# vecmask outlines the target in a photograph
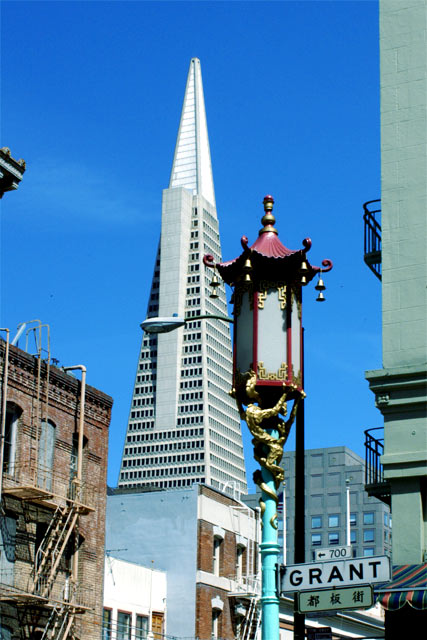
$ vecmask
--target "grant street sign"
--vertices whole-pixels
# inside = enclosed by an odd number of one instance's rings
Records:
[[[390,581],[390,559],[386,556],[370,556],[348,560],[344,560],[280,566],[280,593],[308,590],[365,584]]]
[[[359,585],[354,587],[342,587],[335,589],[327,589],[307,591],[302,591],[297,594],[297,605],[299,613],[306,613],[316,611],[322,612],[322,611],[350,609],[358,609],[371,607],[373,603],[373,590],[371,585]]]
[[[315,550],[315,560],[320,561],[335,560],[347,558],[352,558],[352,546],[338,546],[336,547],[319,549]]]

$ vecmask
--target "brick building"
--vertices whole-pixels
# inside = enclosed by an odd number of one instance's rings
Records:
[[[166,571],[168,588],[166,621],[167,635],[208,640],[216,638],[249,640],[255,636],[259,620],[259,584],[257,580],[259,525],[257,512],[219,490],[200,484],[191,487],[172,490],[137,491],[133,489],[116,489],[107,499],[106,546],[122,559]]]
[[[43,638],[92,640],[100,637],[102,610],[102,581],[104,561],[104,543],[106,476],[108,437],[112,398],[85,384],[85,369],[78,366],[82,371],[82,380],[49,364],[49,358],[43,360],[41,344],[42,325],[38,325],[38,354],[32,355],[2,340],[0,344],[0,359],[2,398],[1,497],[0,528],[0,637],[10,640],[39,639]]]

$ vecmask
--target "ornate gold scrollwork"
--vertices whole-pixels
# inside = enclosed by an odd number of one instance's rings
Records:
[[[282,286],[278,286],[278,296],[280,304],[280,309],[284,310],[286,307],[286,294],[287,290],[286,285]]]
[[[267,290],[263,290],[265,291],[258,291],[257,300],[258,302],[257,307],[258,305],[258,309],[264,309],[264,304],[267,297]]]
[[[258,288],[258,309],[264,309],[265,305],[265,301],[268,295],[268,291],[272,289],[277,290],[280,307],[282,310],[286,308],[286,286],[284,283],[280,283],[267,281],[260,281]]]
[[[275,372],[267,372],[266,368],[264,367],[264,363],[260,361],[257,366],[258,374],[258,378],[261,380],[270,380],[285,381],[287,378],[287,363],[282,362],[280,367],[278,371],[274,373]]]

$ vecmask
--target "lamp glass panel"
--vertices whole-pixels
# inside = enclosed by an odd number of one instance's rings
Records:
[[[249,292],[247,291],[242,294],[242,301],[239,315],[235,319],[236,343],[236,368],[242,373],[249,371],[253,365],[253,309],[250,308],[250,299]]]
[[[298,377],[300,372],[301,366],[301,321],[298,315],[298,307],[296,299],[293,297],[291,316],[292,329],[291,330],[292,340],[292,344],[291,353],[293,369],[295,377]]]
[[[277,288],[272,288],[268,290],[263,303],[263,308],[258,308],[258,320],[257,343],[258,347],[257,356],[257,361],[262,364],[267,374],[278,374],[281,368],[283,363],[287,363],[287,331],[286,309],[281,309],[281,303]]]

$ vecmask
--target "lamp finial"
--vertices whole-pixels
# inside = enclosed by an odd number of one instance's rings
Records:
[[[278,235],[278,231],[274,228],[275,218],[272,213],[271,213],[273,209],[274,199],[271,195],[266,195],[263,201],[265,214],[260,222],[263,224],[263,228],[259,231],[259,235],[269,232],[276,233],[274,234]]]

